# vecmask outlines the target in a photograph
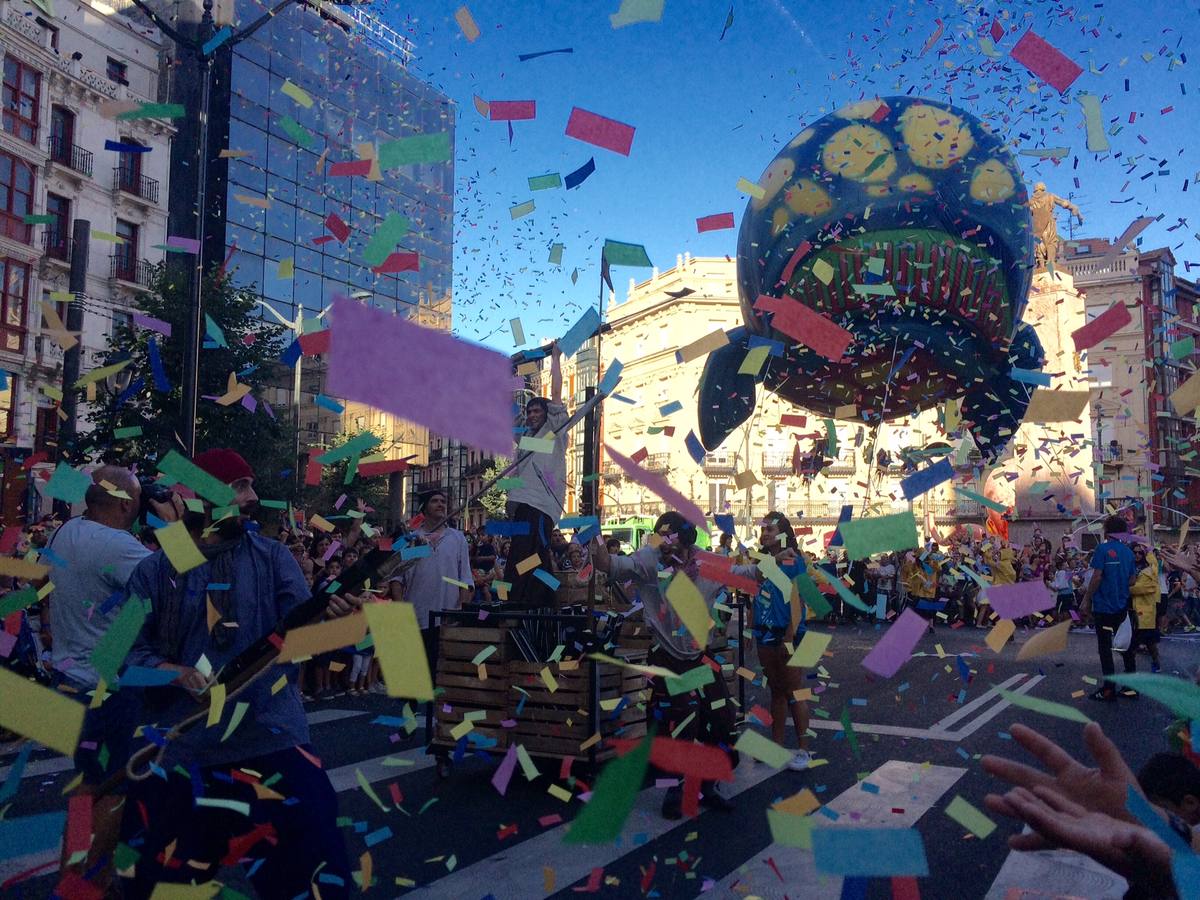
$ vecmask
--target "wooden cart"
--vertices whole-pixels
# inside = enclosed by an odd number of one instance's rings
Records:
[[[432,746],[453,750],[464,740],[470,748],[503,753],[511,745],[521,745],[533,756],[585,759],[593,767],[614,754],[604,740],[610,737],[640,737],[646,733],[646,708],[650,693],[645,677],[638,672],[588,659],[566,659],[555,662],[527,662],[518,651],[511,632],[533,619],[559,627],[585,628],[590,624],[590,616],[488,611],[482,620],[479,608],[434,613],[434,624],[440,627],[434,670],[437,695],[427,711],[427,730]],[[613,655],[638,664],[646,661],[644,647],[620,647]]]

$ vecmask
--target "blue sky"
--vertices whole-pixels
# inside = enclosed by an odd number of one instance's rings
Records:
[[[645,245],[652,260],[664,270],[685,250],[700,256],[735,256],[736,229],[697,235],[696,217],[732,211],[738,226],[748,198],[734,188],[741,176],[754,181],[780,148],[806,125],[853,99],[907,92],[960,105],[985,118],[1019,151],[1069,146],[1070,154],[1057,163],[1026,154],[1019,157],[1027,183],[1043,180],[1059,195],[1073,194],[1087,221],[1080,235],[1114,238],[1138,215],[1165,216],[1144,233],[1144,247],[1171,246],[1179,263],[1200,264],[1200,214],[1183,226],[1199,195],[1200,6],[1197,2],[1007,3],[907,2],[736,2],[733,26],[719,42],[729,2],[666,0],[662,21],[613,29],[608,20],[621,1],[467,3],[483,33],[469,44],[453,18],[460,2],[412,0],[375,9],[416,44],[415,70],[457,102],[454,331],[509,353],[515,349],[507,320],[519,315],[529,340],[560,335],[598,296],[599,248],[606,237]],[[1077,62],[1085,71],[1065,95],[1042,83],[1007,54],[1029,27]],[[565,125],[574,105],[636,127],[631,154],[627,157],[565,137]],[[482,119],[471,101],[477,95],[485,100],[537,100],[536,120],[515,122],[511,146],[506,124]],[[1112,150],[1099,156],[1086,151],[1079,92],[1098,94]],[[577,189],[530,191],[528,177],[577,169],[594,155],[597,172]],[[979,39],[997,16],[1006,30],[991,59],[982,52]],[[647,277],[650,270],[615,269],[619,299],[630,276]],[[517,55],[570,47],[574,51],[520,63]],[[513,221],[508,209],[533,198],[535,212]],[[566,245],[561,267],[547,262],[554,241]]]

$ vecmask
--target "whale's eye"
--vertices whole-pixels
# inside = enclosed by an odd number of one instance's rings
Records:
[[[850,125],[839,130],[827,141],[822,150],[822,164],[827,171],[858,181],[875,182],[886,181],[895,171],[897,164],[889,139],[878,129],[865,125]]]
[[[969,190],[971,198],[979,202],[993,203],[1005,200],[1013,195],[1016,185],[1012,173],[1001,161],[992,159],[978,165],[973,172]]]
[[[974,148],[974,140],[970,127],[957,114],[926,104],[914,104],[906,109],[900,117],[901,129],[909,156],[917,166],[933,169],[946,169],[966,156]]]

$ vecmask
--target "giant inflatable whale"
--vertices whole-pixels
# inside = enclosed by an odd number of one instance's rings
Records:
[[[986,459],[995,460],[1021,422],[1034,385],[1018,376],[1042,366],[1042,349],[1031,325],[1021,322],[1034,267],[1034,244],[1025,188],[1011,152],[978,118],[953,106],[924,99],[890,97],[861,101],[825,117],[796,136],[767,167],[744,214],[738,238],[737,271],[744,326],[729,333],[730,343],[709,355],[701,379],[698,407],[700,439],[712,451],[754,410],[756,384],[807,410],[873,424],[906,416],[960,397],[962,419]],[[796,311],[789,305],[798,304],[850,333],[850,342],[835,360],[804,344],[805,335],[780,331],[774,319]],[[770,346],[766,364],[755,374],[739,374],[748,349],[755,344]]]

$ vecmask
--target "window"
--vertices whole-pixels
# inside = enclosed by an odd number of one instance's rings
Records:
[[[112,329],[111,334],[115,337],[122,329],[131,330],[133,327],[133,320],[132,313],[126,310],[114,309],[112,312]]]
[[[123,239],[123,243],[117,244],[114,256],[116,277],[129,281],[136,281],[136,270],[138,255],[139,226],[117,218],[115,234]]]
[[[38,17],[34,20],[43,29],[43,36],[49,49],[57,52],[59,48],[59,30],[42,17]]]
[[[128,87],[128,64],[111,57],[107,57],[106,74],[109,80]]]
[[[71,151],[74,145],[75,117],[74,113],[62,106],[54,105],[51,108],[50,133],[50,145],[49,149],[52,160],[70,166],[71,158]]]
[[[121,152],[119,156],[118,168],[119,178],[119,189],[141,196],[140,185],[142,166],[142,152]],[[129,136],[123,135],[119,138],[122,144],[133,145],[140,145],[140,142]]]
[[[14,402],[16,382],[16,377],[10,374],[6,377],[5,384],[0,389],[0,439],[9,440],[13,437]]]
[[[26,330],[25,317],[30,276],[30,268],[28,264],[12,259],[0,259],[0,349],[16,352],[22,352]]]
[[[10,55],[4,58],[3,91],[3,129],[28,143],[35,143],[37,138],[40,78],[40,72]]]
[[[68,239],[71,227],[71,205],[69,199],[52,193],[47,193],[46,210],[47,215],[54,217],[54,222],[48,224],[46,228],[45,248],[48,255],[64,260],[69,258]]]
[[[57,447],[58,436],[59,410],[57,406],[50,407],[39,407],[36,412],[34,451],[50,452]]]
[[[27,244],[32,240],[32,227],[23,221],[24,216],[32,212],[32,202],[34,190],[34,169],[32,165],[10,154],[0,153],[0,234]]]

